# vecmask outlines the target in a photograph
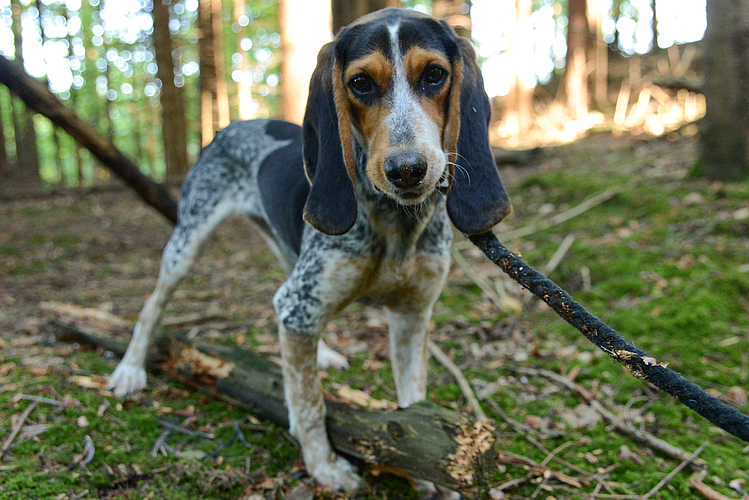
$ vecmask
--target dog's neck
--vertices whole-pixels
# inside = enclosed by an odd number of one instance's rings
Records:
[[[443,224],[447,222],[445,203],[445,196],[436,190],[421,203],[414,205],[402,205],[377,189],[366,174],[365,169],[368,154],[357,146],[357,181],[356,186],[359,212],[359,216],[377,228],[377,234],[389,234],[390,241],[394,243],[404,251],[408,252],[420,246],[421,241],[434,231],[441,232]]]

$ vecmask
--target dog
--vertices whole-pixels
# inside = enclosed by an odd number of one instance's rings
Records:
[[[512,210],[495,165],[488,141],[490,107],[471,42],[457,36],[447,23],[418,12],[387,8],[363,17],[341,30],[334,40],[322,47],[310,84],[308,101],[302,127],[276,120],[255,120],[233,123],[217,135],[188,174],[179,203],[178,223],[165,249],[156,288],[142,310],[126,353],[110,378],[110,388],[120,397],[146,387],[144,362],[149,341],[171,293],[196,260],[202,245],[220,222],[231,214],[242,214],[254,222],[290,275],[272,299],[278,318],[283,371],[291,434],[298,440],[308,472],[317,482],[336,491],[354,491],[361,479],[352,465],[332,451],[325,428],[325,407],[317,364],[343,366],[346,360],[319,340],[327,322],[351,302],[360,301],[385,307],[388,316],[391,361],[400,408],[426,399],[426,349],[429,320],[449,270],[453,228],[469,236],[489,231]]]

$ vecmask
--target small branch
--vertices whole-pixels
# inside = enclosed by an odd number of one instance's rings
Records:
[[[180,433],[189,436],[194,437],[198,437],[211,440],[215,439],[215,435],[206,433],[199,431],[193,430],[177,424],[171,422],[164,419],[157,419],[157,422],[166,428]]]
[[[24,425],[26,420],[30,414],[37,406],[39,404],[38,401],[33,401],[24,411],[18,419],[12,429],[8,437],[0,449],[0,460],[2,460],[3,456],[10,448],[14,440]]]
[[[697,479],[689,479],[688,483],[707,499],[710,500],[734,500],[716,491],[701,481]]]
[[[527,376],[547,378],[576,394],[587,404],[588,404],[619,432],[655,450],[682,461],[687,461],[690,455],[683,450],[643,430],[635,428],[631,423],[619,417],[603,406],[587,389],[563,376],[549,370],[507,366],[508,369]],[[694,458],[687,463],[695,469],[702,469],[707,467],[707,463],[700,459]]]
[[[660,362],[640,349],[623,339],[621,335],[588,311],[555,283],[539,273],[500,243],[491,231],[470,236],[471,242],[484,252],[486,256],[514,280],[546,303],[561,317],[612,358],[626,367],[634,377],[652,384],[670,395],[715,425],[744,441],[749,443],[749,417],[709,394],[702,388],[667,367],[667,363]]]
[[[617,187],[608,189],[585,200],[580,204],[539,223],[527,226],[514,230],[503,233],[503,240],[508,241],[533,234],[539,231],[547,229],[563,223],[607,201],[625,189],[629,185],[625,184]]]
[[[646,499],[651,497],[670,481],[682,470],[695,460],[702,452],[707,447],[709,443],[705,442],[692,454],[687,459],[682,462],[670,473],[666,476],[654,487],[646,494],[641,498]]]
[[[489,419],[481,407],[468,381],[457,366],[450,359],[438,345],[429,339],[427,345],[430,353],[438,362],[450,372],[457,381],[463,395],[468,401],[476,416],[477,420],[482,421],[488,421]]]

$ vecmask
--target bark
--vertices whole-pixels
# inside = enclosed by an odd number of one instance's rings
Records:
[[[511,129],[513,134],[522,133],[531,127],[533,119],[532,113],[533,95],[533,88],[526,85],[536,79],[533,70],[534,49],[533,40],[533,28],[531,20],[533,9],[533,0],[515,0],[515,6],[516,18],[515,29],[511,37],[510,48],[513,64],[513,76],[510,91],[507,97],[507,107],[505,115],[506,125]]]
[[[153,18],[153,40],[157,65],[157,77],[162,81],[160,99],[162,124],[161,129],[166,167],[167,179],[184,177],[190,167],[187,155],[187,131],[185,117],[183,91],[175,84],[174,61],[172,55],[174,47],[169,28],[170,15],[168,5],[164,4],[162,0],[153,0],[152,14]]]
[[[327,402],[327,429],[334,449],[339,453],[372,464],[386,465],[389,469],[451,488],[465,490],[483,482],[485,473],[493,474],[493,468],[486,466],[495,460],[493,426],[485,422],[472,423],[464,416],[430,403],[420,403],[405,409],[372,411],[339,402]],[[157,342],[158,353],[148,358],[148,365],[202,392],[244,408],[263,418],[288,427],[287,410],[284,403],[283,380],[280,367],[271,361],[240,349],[216,345],[179,335],[166,335]],[[55,323],[64,333],[63,338],[100,346],[121,356],[127,347],[111,337],[81,326]]]
[[[199,47],[200,77],[201,111],[201,140],[203,147],[210,143],[216,132],[226,127],[230,121],[226,77],[223,50],[223,38],[222,34],[223,22],[221,14],[222,4],[221,0],[204,0],[198,3]]]
[[[469,0],[432,0],[432,14],[437,18],[446,20],[455,30],[458,35],[469,38],[471,37],[472,21],[471,23],[470,10],[473,3]]]
[[[707,28],[705,36],[705,51],[702,61],[703,72],[705,76],[703,88],[707,107],[706,114],[700,124],[700,155],[699,174],[715,180],[730,181],[749,177],[749,131],[747,97],[749,89],[747,72],[749,57],[749,0],[709,0],[707,4]]]
[[[567,50],[565,74],[565,86],[568,110],[572,119],[582,119],[586,117],[588,112],[587,56],[589,49],[589,41],[591,37],[587,16],[587,0],[569,0],[568,7],[568,17]]]
[[[400,7],[400,0],[332,0],[332,12],[333,34],[337,33],[343,27],[349,24],[364,15],[387,7]]]
[[[0,176],[8,167],[8,158],[5,141],[6,141],[4,127],[3,114],[5,110],[3,108],[3,104],[0,100]]]
[[[239,119],[244,120],[252,118],[255,110],[250,86],[251,82],[249,58],[247,52],[242,49],[241,43],[244,36],[245,28],[239,25],[239,20],[241,16],[246,15],[246,5],[245,0],[234,0],[234,21],[241,28],[236,37],[236,52],[241,55],[242,59],[239,68],[243,77],[237,81],[237,103],[236,107]]]
[[[33,112],[21,103],[13,99],[14,132],[16,145],[16,163],[15,168],[6,172],[8,179],[5,185],[12,184],[16,187],[35,188],[41,185],[41,179],[39,173],[39,162],[36,137],[36,132],[33,122]],[[21,19],[21,5],[19,0],[11,0],[12,27],[14,39],[15,60],[23,67],[23,61]]]
[[[15,63],[0,55],[0,81],[25,102],[28,107],[47,117],[55,124],[62,128],[103,163],[108,168],[133,188],[144,201],[156,209],[172,222],[177,223],[177,206],[165,186],[156,183],[141,173],[135,164],[94,128],[69,109],[40,82],[28,75]]]
[[[594,61],[592,77],[593,89],[593,97],[596,104],[601,105],[608,105],[608,47],[603,38],[602,26],[608,15],[608,0],[588,0],[588,14],[590,33],[592,37],[591,50],[589,60]]]
[[[282,44],[279,114],[282,119],[301,125],[305,110],[310,76],[314,69],[320,47],[332,39],[330,30],[331,16],[328,0],[282,0],[279,5],[279,21]]]

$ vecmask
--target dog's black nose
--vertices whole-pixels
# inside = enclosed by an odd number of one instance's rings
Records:
[[[384,167],[385,177],[395,186],[399,188],[406,189],[411,188],[419,184],[425,177],[427,170],[427,161],[423,154],[407,152],[393,155],[386,159]]]

